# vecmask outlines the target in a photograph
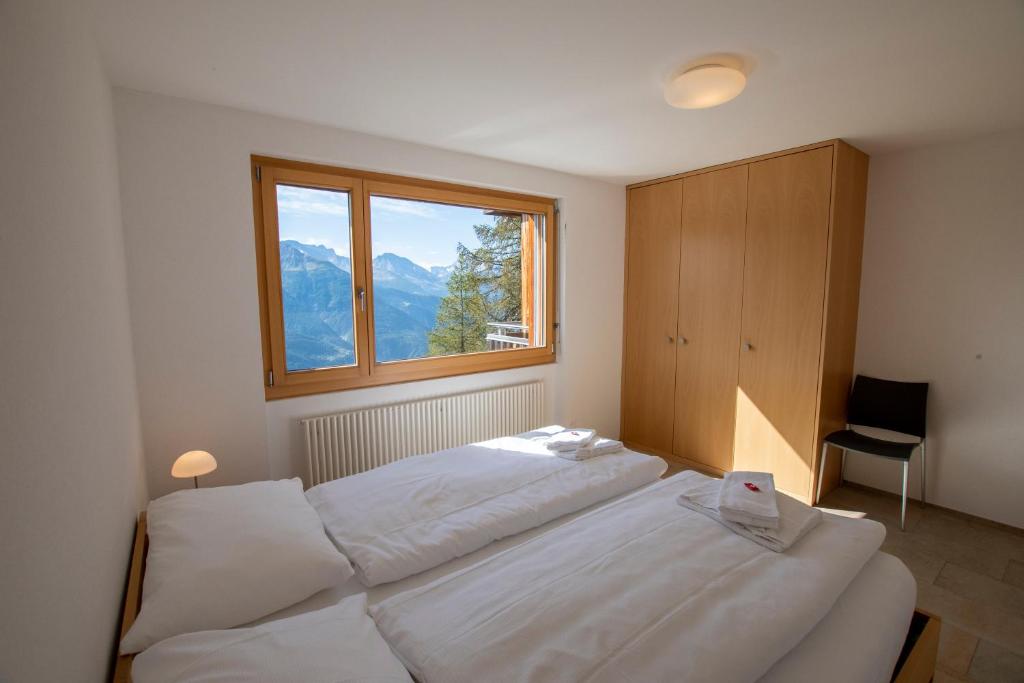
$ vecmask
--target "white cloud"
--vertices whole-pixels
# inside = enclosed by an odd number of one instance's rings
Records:
[[[426,218],[436,218],[437,214],[433,206],[428,203],[378,196],[371,196],[371,209],[377,209],[385,212],[416,216]]]
[[[348,216],[348,199],[345,193],[280,185],[277,188],[278,211],[282,213]]]

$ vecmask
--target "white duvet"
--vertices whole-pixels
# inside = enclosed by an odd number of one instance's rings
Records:
[[[305,493],[331,537],[351,561],[360,581],[367,586],[396,581],[434,567],[478,549],[494,541],[521,532],[653,482],[663,474],[667,466],[662,459],[625,450],[579,462],[563,459],[548,450],[540,439],[523,437],[503,438],[409,458],[370,471],[321,484]]]
[[[784,553],[774,553],[734,533],[709,518],[678,505],[675,500],[690,477],[704,476],[686,471],[605,506],[512,549],[424,587],[399,594],[370,608],[379,629],[410,671],[422,682],[535,681],[755,681],[796,645],[821,619],[883,541],[885,528],[875,522],[827,516],[818,527]]]

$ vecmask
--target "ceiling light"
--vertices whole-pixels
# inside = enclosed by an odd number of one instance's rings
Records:
[[[666,85],[664,95],[667,102],[674,107],[688,109],[698,109],[716,106],[732,100],[742,92],[746,83],[746,77],[740,70],[727,66],[716,64],[708,64],[691,68],[676,76]]]

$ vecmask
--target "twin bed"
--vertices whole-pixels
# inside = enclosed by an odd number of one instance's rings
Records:
[[[554,457],[542,444],[550,429],[409,459],[313,488],[305,494],[335,545],[352,563],[355,575],[255,622],[264,625],[321,610],[356,595],[364,599],[377,630],[406,670],[422,683],[470,681],[886,681],[898,666],[905,673],[920,665],[928,681],[933,631],[904,647],[917,596],[914,580],[899,560],[878,551],[885,529],[872,521],[830,516],[786,553],[775,553],[729,531],[712,519],[678,505],[675,498],[700,474],[689,472],[659,480],[667,465],[661,459],[628,451],[580,462]],[[146,550],[145,520],[141,518],[122,633],[127,633],[138,611]],[[131,655],[120,656],[114,680],[130,681]]]

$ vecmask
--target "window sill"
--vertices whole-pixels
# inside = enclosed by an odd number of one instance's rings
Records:
[[[376,364],[372,375],[292,384],[284,383],[265,388],[265,399],[268,401],[373,387],[525,367],[554,363],[556,359],[555,353],[549,347],[524,350],[486,352],[469,356],[455,356]]]

